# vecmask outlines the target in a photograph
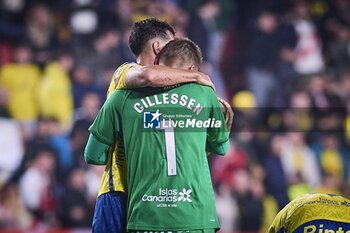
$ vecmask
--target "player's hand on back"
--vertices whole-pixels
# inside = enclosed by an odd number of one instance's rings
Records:
[[[231,129],[231,128],[233,120],[234,114],[232,109],[229,103],[226,101],[218,97],[218,100],[222,109],[225,119],[227,128],[230,133]]]
[[[210,75],[205,74],[201,72],[196,72],[198,73],[197,82],[198,84],[207,85],[205,86],[210,86],[215,91],[216,91],[215,86],[209,76]]]

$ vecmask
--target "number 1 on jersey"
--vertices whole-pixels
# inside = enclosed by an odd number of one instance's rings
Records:
[[[166,151],[168,176],[174,176],[177,174],[176,157],[175,138],[174,133],[174,129],[170,121],[172,120],[169,120],[169,124],[167,125],[170,127],[165,127],[165,141]]]

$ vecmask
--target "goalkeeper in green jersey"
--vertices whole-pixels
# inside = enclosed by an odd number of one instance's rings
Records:
[[[127,228],[130,232],[161,231],[215,232],[219,227],[215,206],[214,195],[206,155],[206,151],[224,155],[229,147],[229,134],[221,108],[213,89],[193,83],[178,85],[162,88],[147,88],[131,90],[118,90],[113,93],[103,106],[90,129],[91,135],[85,152],[99,156],[103,156],[104,150],[116,140],[123,140],[127,156],[128,220]],[[158,63],[163,65],[192,70],[197,70],[201,62],[201,53],[197,45],[187,39],[175,39],[167,44],[159,54]],[[89,142],[94,139],[94,143]]]

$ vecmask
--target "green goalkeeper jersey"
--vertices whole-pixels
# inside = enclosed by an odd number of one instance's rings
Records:
[[[90,128],[90,132],[99,140],[104,143],[110,145],[116,140],[123,140],[127,156],[128,218],[127,228],[131,230],[168,231],[219,228],[216,212],[214,196],[206,154],[206,150],[217,148],[228,142],[229,133],[226,128],[224,117],[215,93],[211,88],[192,83],[172,88],[147,88],[131,90],[118,90],[112,94],[101,109],[93,124]]]

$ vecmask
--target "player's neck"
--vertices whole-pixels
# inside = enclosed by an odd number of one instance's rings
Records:
[[[153,54],[152,55],[144,53],[145,54],[141,54],[136,60],[137,63],[143,66],[152,65],[154,65],[154,62],[155,58]]]

